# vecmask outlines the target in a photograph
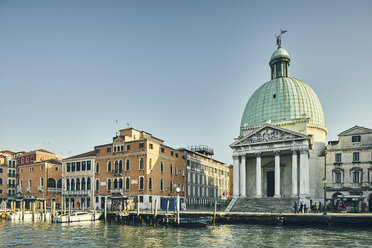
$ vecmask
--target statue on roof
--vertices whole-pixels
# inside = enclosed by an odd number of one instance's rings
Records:
[[[277,35],[275,34],[277,46],[278,49],[282,47],[281,44],[282,40],[281,39],[281,35],[287,32],[287,30],[282,30],[281,28],[280,33],[280,35]]]

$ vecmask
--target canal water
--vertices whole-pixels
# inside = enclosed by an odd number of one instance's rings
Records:
[[[111,223],[105,225],[103,221],[65,224],[52,224],[48,222],[36,222],[0,221],[0,247],[16,246],[47,247],[57,246],[70,247],[194,247],[308,247],[372,247],[372,229],[354,228],[319,228],[285,227],[258,225],[221,225],[213,226],[202,229],[191,229],[177,228],[128,226]]]

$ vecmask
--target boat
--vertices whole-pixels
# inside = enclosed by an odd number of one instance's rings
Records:
[[[92,221],[97,220],[101,217],[102,213],[86,212],[74,212],[69,214],[71,215],[69,217],[68,214],[62,214],[55,217],[51,220],[55,223],[62,223],[73,222],[88,221]]]
[[[33,213],[28,211],[24,213],[24,217],[22,219],[22,212],[18,212],[10,214],[6,216],[6,220],[33,220]],[[42,216],[44,216],[40,213],[35,213],[35,220],[42,219]],[[50,218],[50,213],[47,213],[47,218]]]
[[[205,227],[209,225],[213,219],[213,217],[209,216],[205,216],[207,217],[191,218],[180,218],[179,223],[179,225],[180,227],[193,228]]]
[[[0,219],[5,219],[7,215],[8,216],[10,213],[10,211],[8,211],[0,210]]]

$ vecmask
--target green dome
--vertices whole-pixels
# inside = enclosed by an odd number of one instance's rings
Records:
[[[271,57],[270,62],[271,62],[277,59],[282,58],[288,58],[288,59],[290,58],[288,53],[285,49],[281,48],[277,48],[279,49],[275,50]]]
[[[263,124],[270,119],[273,124],[277,123],[297,120],[303,118],[309,118],[309,124],[325,127],[324,113],[320,102],[315,92],[305,83],[297,79],[289,77],[277,77],[267,82],[254,92],[247,104],[244,111],[241,122],[241,127],[250,126],[254,126]],[[273,57],[277,51],[281,49],[279,49],[274,52]]]

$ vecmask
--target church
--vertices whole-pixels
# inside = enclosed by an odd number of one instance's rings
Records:
[[[290,57],[288,52],[281,46],[281,35],[277,36],[277,48],[273,53],[269,63],[271,71],[271,80],[265,83],[255,91],[248,101],[242,116],[239,135],[230,146],[233,150],[233,198],[226,211],[274,211],[287,212],[292,211],[292,207],[295,201],[306,204],[309,209],[311,202],[323,201],[323,189],[325,141],[327,130],[322,106],[314,90],[306,83],[289,75]]]

